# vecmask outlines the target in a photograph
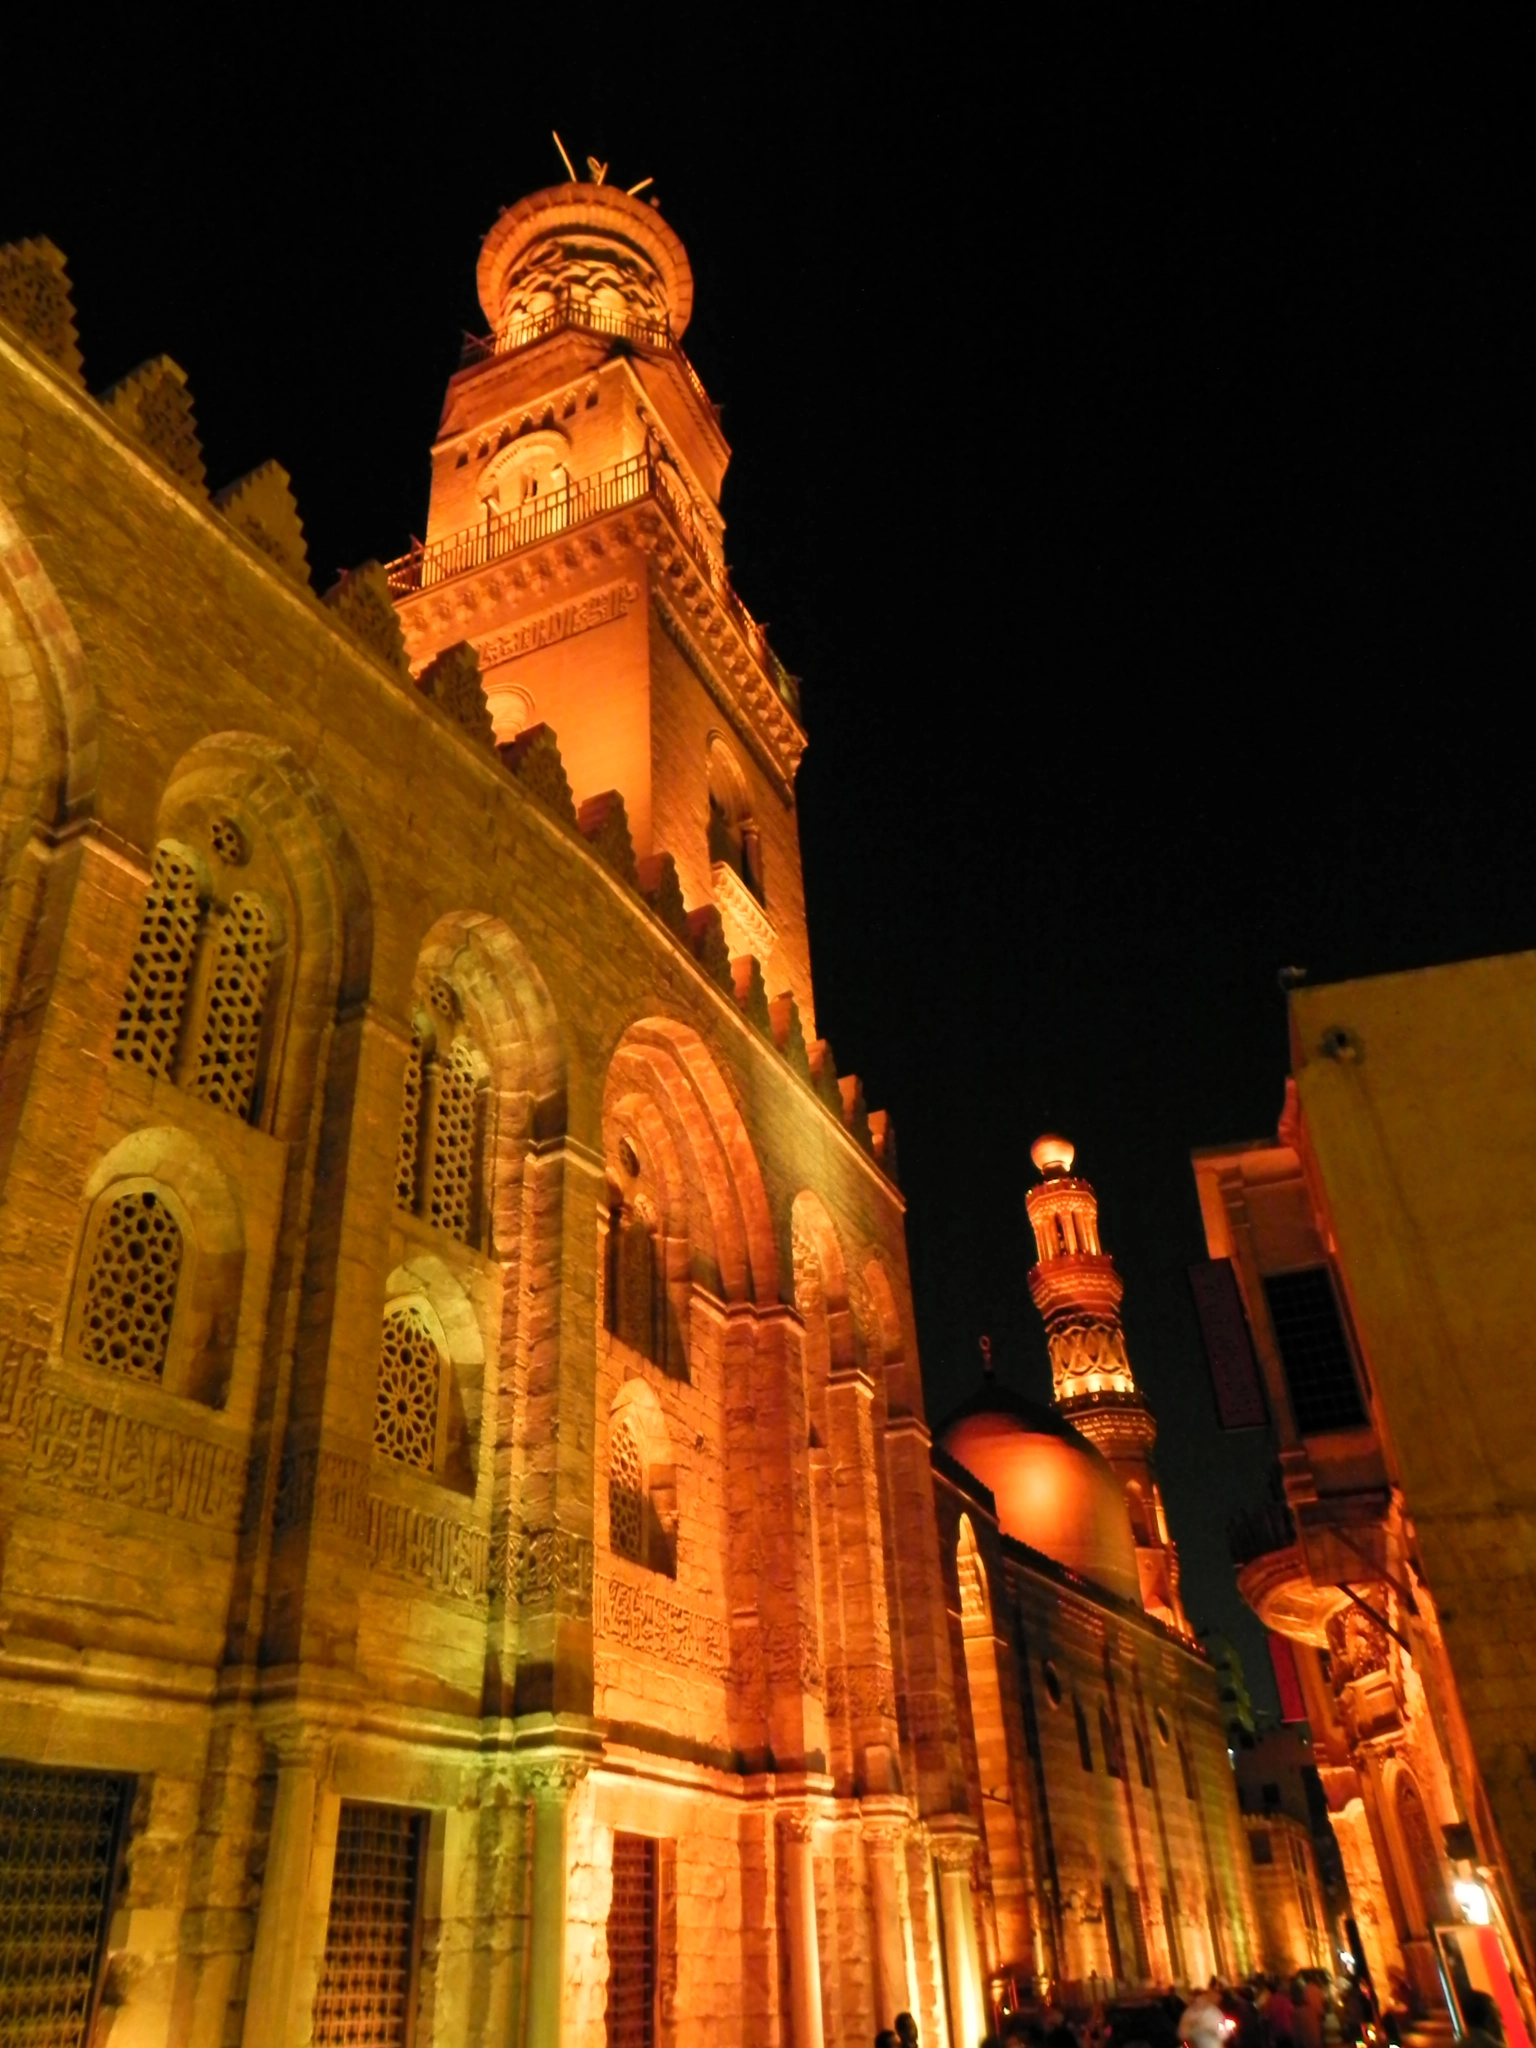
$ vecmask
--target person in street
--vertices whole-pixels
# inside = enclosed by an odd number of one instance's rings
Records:
[[[919,2048],[920,2039],[917,2024],[914,2017],[910,2011],[902,2011],[895,2016],[894,2029],[901,2048]]]
[[[1294,2028],[1295,2018],[1295,2007],[1284,1980],[1276,1980],[1263,2010],[1273,2048],[1295,2048]]]
[[[1501,2016],[1495,2001],[1487,1991],[1474,1989],[1461,2000],[1466,2029],[1463,2039],[1463,2048],[1506,2048]]]
[[[1180,2040],[1192,2048],[1226,2048],[1234,2028],[1222,2008],[1220,1986],[1213,1980],[1207,1988],[1195,1994],[1184,2008],[1178,2023]]]
[[[900,2048],[898,2037],[892,2029],[882,2028],[877,2033],[874,2044],[874,2048]]]

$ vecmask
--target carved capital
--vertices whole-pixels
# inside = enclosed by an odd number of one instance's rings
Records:
[[[537,1801],[562,1803],[568,1800],[591,1769],[593,1758],[568,1754],[556,1754],[518,1760],[518,1771],[526,1794]]]
[[[930,1823],[927,1831],[930,1850],[942,1872],[970,1872],[977,1847],[977,1837],[969,1817],[950,1815]]]
[[[780,1807],[776,1813],[777,1826],[787,1842],[808,1843],[812,1840],[816,1817],[808,1810],[802,1807]]]

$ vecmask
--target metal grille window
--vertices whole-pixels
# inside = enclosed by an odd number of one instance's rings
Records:
[[[1091,1772],[1094,1768],[1093,1756],[1086,1717],[1080,1702],[1074,1699],[1073,1708],[1080,1761],[1083,1771]]]
[[[1172,1894],[1166,1889],[1161,1892],[1161,1903],[1170,1965],[1174,1979],[1181,1982],[1186,1978],[1182,1947]]]
[[[418,1901],[423,1816],[407,1809],[343,1801],[341,1808],[323,1969],[313,2008],[313,2048],[409,2048],[413,2039],[419,1942]]]
[[[1101,1896],[1103,1921],[1108,1949],[1111,1975],[1118,1981],[1124,1978],[1123,1960],[1117,1920],[1115,1900],[1111,1884],[1107,1881],[1102,1884]]]
[[[612,1897],[607,1926],[609,1969],[607,2000],[607,2048],[654,2048],[656,2037],[657,1973],[657,1885],[658,1843],[651,1838],[616,1832],[614,1839]]]
[[[1328,1268],[1315,1267],[1264,1277],[1263,1287],[1285,1374],[1297,1428],[1303,1435],[1361,1426],[1367,1420],[1353,1361]]]
[[[0,1761],[0,2041],[36,2048],[85,2048],[98,1987],[120,1832],[129,1804],[132,1780],[107,1774],[44,1769]]]
[[[473,1237],[480,1105],[476,1055],[471,1045],[461,1037],[435,1068],[437,1088],[435,1127],[426,1188],[427,1213],[434,1223],[466,1243]]]

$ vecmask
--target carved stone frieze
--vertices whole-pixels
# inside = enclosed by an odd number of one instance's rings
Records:
[[[650,1586],[600,1573],[596,1579],[595,1636],[653,1656],[667,1663],[722,1674],[729,1668],[729,1637],[726,1623]]]
[[[874,1718],[895,1719],[895,1694],[894,1673],[889,1666],[853,1667],[832,1664],[826,1670],[826,1704],[829,1715],[844,1716],[856,1723]]]
[[[489,1539],[486,1533],[453,1517],[430,1514],[373,1493],[367,1499],[367,1540],[371,1564],[382,1570],[424,1584],[432,1590],[467,1599],[484,1599],[489,1584]]]
[[[34,1426],[38,1392],[46,1354],[42,1346],[11,1336],[0,1342],[0,1439],[18,1438],[30,1441]]]
[[[363,1541],[367,1531],[367,1471],[362,1462],[339,1453],[311,1448],[285,1452],[280,1466],[273,1522],[275,1534],[309,1523]]]
[[[569,1798],[589,1772],[592,1759],[564,1754],[519,1760],[518,1771],[527,1795],[538,1800],[562,1801]]]
[[[549,1612],[558,1606],[575,1615],[588,1615],[592,1612],[594,1551],[591,1539],[558,1528],[524,1529],[509,1531],[503,1562],[505,1597],[530,1613]]]
[[[71,1393],[46,1389],[35,1398],[30,1473],[48,1486],[210,1527],[234,1528],[243,1504],[244,1459],[233,1449],[101,1406]]]

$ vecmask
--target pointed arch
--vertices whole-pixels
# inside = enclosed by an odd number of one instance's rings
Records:
[[[778,1299],[778,1260],[761,1172],[741,1112],[709,1050],[694,1030],[673,1020],[655,1017],[630,1025],[610,1061],[604,1104],[604,1138],[614,1184],[640,1183],[656,1204],[658,1232],[681,1255],[664,1262],[664,1282],[674,1295],[694,1281],[726,1301],[770,1305]],[[627,1139],[645,1172],[625,1175],[620,1147]]]
[[[981,1801],[1001,1953],[1008,1956],[1028,1953],[1030,1932],[1020,1827],[1016,1806],[995,1625],[987,1572],[969,1514],[961,1513],[956,1548],[956,1563],[966,1682]]]

